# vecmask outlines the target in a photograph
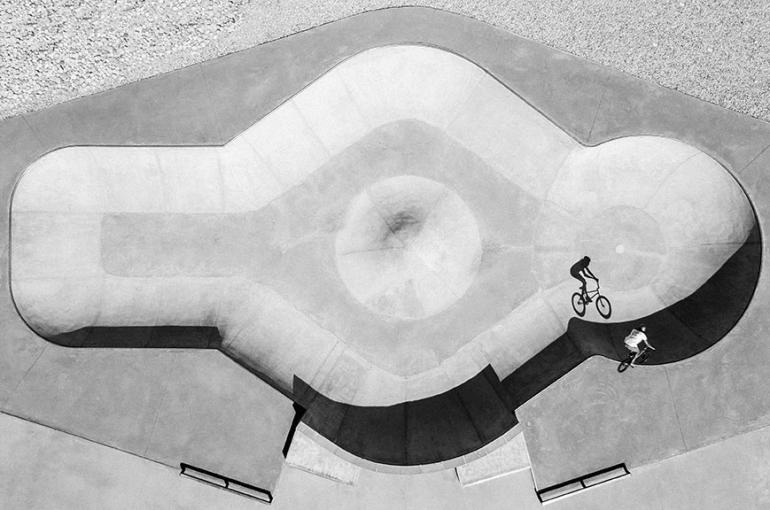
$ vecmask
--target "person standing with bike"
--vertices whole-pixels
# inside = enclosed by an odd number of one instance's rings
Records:
[[[656,349],[649,344],[646,332],[646,327],[642,325],[639,329],[634,329],[625,337],[624,342],[625,347],[630,351],[630,356],[633,355],[629,365],[634,366],[635,362],[643,353],[647,349],[655,350]],[[640,344],[644,344],[644,348],[640,350]]]

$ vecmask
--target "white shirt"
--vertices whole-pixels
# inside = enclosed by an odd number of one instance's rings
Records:
[[[634,347],[638,348],[641,343],[647,341],[647,335],[643,332],[635,329],[624,339],[624,343],[628,348]]]

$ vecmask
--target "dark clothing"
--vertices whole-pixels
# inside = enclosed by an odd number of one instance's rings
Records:
[[[581,282],[581,293],[585,296],[587,292],[586,284],[587,284],[586,280],[581,272],[587,268],[590,261],[587,262],[585,259],[581,259],[570,267],[570,275]]]
[[[579,272],[573,271],[571,269],[570,273],[572,276],[580,281],[582,286],[585,288],[587,282],[586,281],[584,277]]]
[[[586,259],[581,259],[571,266],[570,270],[570,274],[574,277],[583,280],[582,276],[579,276],[579,273],[588,267],[589,263],[584,260]]]

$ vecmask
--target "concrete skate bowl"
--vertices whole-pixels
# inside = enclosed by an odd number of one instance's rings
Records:
[[[222,147],[68,147],[53,151],[30,165],[18,182],[11,205],[11,290],[19,313],[35,332],[53,342],[73,348],[216,348],[293,399],[305,410],[303,421],[352,455],[386,465],[423,465],[455,459],[489,444],[516,424],[515,408],[590,356],[622,357],[622,338],[632,326],[644,321],[658,348],[649,363],[669,363],[695,355],[717,342],[739,321],[752,296],[759,274],[761,247],[758,225],[748,197],[724,167],[699,149],[666,137],[629,136],[586,148],[478,66],[450,52],[419,46],[390,46],[365,51],[336,66]],[[575,319],[569,298],[578,287],[568,268],[586,254],[614,308],[608,322],[590,308],[583,319]]]

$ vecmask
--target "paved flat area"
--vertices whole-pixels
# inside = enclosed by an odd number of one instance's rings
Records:
[[[260,503],[179,476],[177,470],[5,415],[0,415],[0,451],[6,459],[14,458],[14,463],[0,465],[0,488],[4,503],[25,508],[123,509],[158,505],[161,501],[164,508],[248,509]],[[620,503],[623,508],[645,510],[652,508],[692,510],[707,508],[764,508],[770,505],[767,465],[764,461],[770,440],[770,429],[764,428],[636,470],[631,476],[549,504],[550,509],[616,509]],[[271,508],[285,509],[316,508],[320,510],[365,508],[394,510],[451,509],[507,509],[512,507],[536,510],[542,508],[534,493],[529,469],[462,489],[453,470],[408,476],[362,470],[355,485],[342,484],[287,466],[282,472]]]
[[[613,321],[627,321],[663,310],[706,287],[727,297],[743,290],[737,321],[757,279],[757,263],[732,287],[710,283],[765,223],[768,126],[566,56],[463,18],[421,9],[401,9],[362,16],[166,76],[4,123],[8,194],[20,170],[33,163],[18,185],[11,212],[11,284],[24,325],[5,296],[13,340],[5,345],[13,368],[5,372],[6,410],[170,464],[194,451],[195,439],[209,441],[203,459],[230,473],[254,473],[273,485],[280,467],[277,451],[292,417],[288,400],[255,377],[262,377],[285,394],[292,394],[295,375],[342,402],[387,406],[440,394],[491,365],[500,376],[510,375],[566,330],[571,312],[568,264],[588,250],[599,253],[595,265],[614,304]],[[636,468],[766,424],[768,411],[758,373],[764,369],[761,304],[767,289],[761,272],[755,297],[736,327],[707,352],[666,367],[642,367],[624,382],[628,391],[605,394],[600,384],[619,374],[600,357],[585,362],[519,409],[539,488],[620,460]],[[221,339],[197,330],[196,351],[64,348],[44,343],[26,328],[51,337],[87,328],[219,327]],[[144,443],[147,433],[125,430],[130,408],[104,410],[140,373],[147,386],[136,404],[151,438],[158,423],[206,424],[205,430],[227,430],[224,438],[205,432],[169,451],[166,444]],[[654,429],[655,447],[599,448],[620,426],[627,435]],[[250,440],[273,453],[243,461],[226,453],[244,448],[244,428],[254,427],[265,435]],[[210,419],[221,395],[236,410],[252,397],[253,426],[232,415]],[[69,392],[85,410],[73,420],[71,404],[47,405],[64,379],[72,382]],[[173,410],[201,391],[213,392],[199,410],[181,416]],[[413,87],[446,70],[447,93]],[[94,392],[82,381],[110,379],[126,381]],[[323,129],[331,113],[316,105],[337,104],[335,129]],[[413,40],[453,49],[456,55],[406,44]],[[590,427],[569,427],[569,416],[592,422]],[[248,373],[211,348],[220,349],[254,374]],[[632,194],[640,182],[650,187],[643,197]],[[95,422],[92,417],[106,412],[115,422]],[[373,59],[344,57],[369,49]],[[379,85],[396,74],[407,78]],[[158,419],[167,407],[173,419]],[[571,450],[568,463],[558,453]]]

